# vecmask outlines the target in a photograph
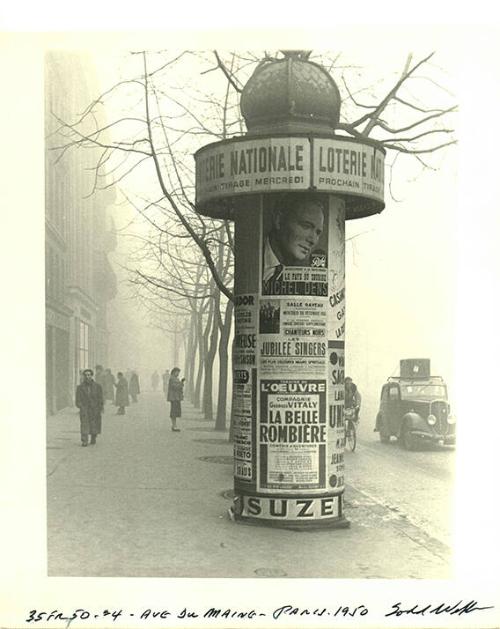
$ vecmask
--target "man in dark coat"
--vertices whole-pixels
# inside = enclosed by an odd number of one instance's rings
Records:
[[[102,414],[104,406],[103,392],[102,387],[93,380],[93,372],[90,368],[83,371],[84,382],[77,386],[76,393],[76,405],[80,410],[80,418],[81,440],[83,448],[88,445],[88,438],[90,433],[91,439],[90,444],[95,445],[97,435],[101,433]]]

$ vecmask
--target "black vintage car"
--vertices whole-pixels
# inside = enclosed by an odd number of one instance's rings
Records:
[[[455,445],[455,420],[450,410],[447,395],[447,388],[442,376],[429,376],[430,362],[421,369],[410,369],[408,364],[423,359],[408,359],[401,362],[401,377],[390,377],[382,388],[379,409],[376,420],[376,428],[383,443],[389,443],[391,436],[396,436],[403,447],[411,451],[424,442],[442,445]]]

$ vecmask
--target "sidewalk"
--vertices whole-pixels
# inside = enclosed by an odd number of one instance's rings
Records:
[[[115,416],[116,408],[107,406],[103,419],[103,432],[95,446],[81,448],[77,408],[48,418],[47,431],[47,483],[49,576],[248,577],[406,578],[449,578],[450,549],[347,484],[345,495],[345,511],[352,527],[344,530],[294,531],[237,524],[228,517],[232,494],[232,445],[227,442],[227,432],[218,432],[189,403],[184,403],[179,433],[171,432],[168,410],[161,393],[148,392],[140,396],[139,404],[130,405],[125,416]]]

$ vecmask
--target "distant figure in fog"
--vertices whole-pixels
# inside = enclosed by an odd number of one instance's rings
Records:
[[[132,371],[129,381],[129,392],[131,396],[134,403],[137,403],[137,395],[140,394],[140,390],[139,379],[136,371]]]
[[[117,381],[115,385],[116,389],[116,393],[115,404],[118,408],[117,415],[125,415],[125,407],[129,405],[128,383],[124,376],[122,372],[117,372]]]
[[[170,376],[170,372],[167,368],[164,373],[162,374],[163,388],[163,392],[166,400],[168,397],[168,389]]]
[[[109,400],[114,403],[114,398],[115,378],[111,371],[111,369],[107,368],[104,375],[104,393],[105,401]]]
[[[127,371],[125,373],[125,377],[127,381],[128,384],[130,384],[130,379],[132,374],[132,370],[131,372],[130,368],[127,368]]]
[[[104,406],[103,391],[101,385],[97,383],[93,380],[93,371],[90,369],[84,369],[83,374],[84,382],[78,385],[76,391],[76,399],[75,403],[80,411],[80,421],[81,445],[85,448],[88,444],[88,438],[90,434],[91,439],[90,444],[95,445],[97,435],[101,433],[102,414]]]
[[[172,424],[172,431],[177,432],[181,430],[176,426],[177,418],[181,417],[181,402],[183,398],[184,379],[179,380],[180,369],[176,367],[173,368],[169,379],[168,388],[167,399],[170,403],[170,416]]]
[[[105,384],[105,374],[102,365],[96,365],[95,370],[95,382],[101,386],[104,392]]]
[[[153,391],[156,391],[158,387],[160,377],[159,376],[158,372],[155,370],[152,375],[151,378],[151,384]]]

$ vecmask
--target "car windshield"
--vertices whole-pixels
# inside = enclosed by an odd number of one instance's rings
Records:
[[[446,387],[442,385],[432,384],[408,384],[400,386],[402,399],[415,399],[423,397],[425,398],[442,399],[446,399]]]

